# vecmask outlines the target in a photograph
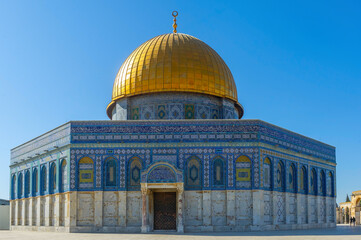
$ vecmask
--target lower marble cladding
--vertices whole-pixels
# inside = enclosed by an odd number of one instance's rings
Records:
[[[334,199],[330,197],[317,197],[300,194],[282,193],[269,191],[233,190],[222,190],[218,191],[184,191],[183,221],[185,232],[224,231],[253,231],[299,229],[335,227],[335,219],[334,212],[335,206]],[[11,201],[11,230],[49,231],[68,232],[141,232],[142,222],[142,193],[138,191],[96,191],[94,192],[72,192],[28,199]],[[152,229],[152,222],[150,221],[149,229]]]
[[[11,230],[74,232],[150,232],[159,229],[159,221],[173,221],[173,232],[203,232],[252,231],[322,228],[336,227],[336,164],[334,147],[258,120],[192,120],[165,121],[93,121],[69,122],[18,147],[12,149],[10,165],[10,222]],[[163,193],[173,197],[166,204],[169,209],[159,210],[159,203],[154,200]]]

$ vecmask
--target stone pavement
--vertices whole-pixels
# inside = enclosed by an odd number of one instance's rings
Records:
[[[348,225],[338,225],[337,228],[329,229],[298,230],[290,231],[278,231],[256,232],[218,233],[188,233],[184,234],[170,233],[131,234],[127,234],[91,233],[60,233],[38,232],[3,231],[0,230],[0,240],[57,240],[117,240],[115,239],[124,240],[181,240],[185,239],[194,240],[236,240],[259,240],[263,239],[270,240],[291,240],[295,239],[300,240],[332,240],[337,239],[341,240],[356,239],[361,240],[361,226],[351,227]]]

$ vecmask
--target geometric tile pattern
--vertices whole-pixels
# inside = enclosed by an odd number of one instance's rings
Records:
[[[99,188],[102,186],[102,182],[100,181],[102,181],[101,172],[102,160],[101,156],[96,156],[96,187]]]
[[[228,155],[228,187],[233,187],[234,185],[234,175],[233,170],[234,172],[233,161],[233,155],[229,154]]]
[[[285,223],[285,203],[283,194],[277,194],[277,203],[276,201],[277,207],[277,222],[280,223]]]

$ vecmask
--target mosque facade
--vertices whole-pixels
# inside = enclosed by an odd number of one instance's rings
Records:
[[[347,197],[346,202],[342,202],[337,206],[336,211],[336,220],[338,224],[349,224],[351,218],[355,218],[355,225],[361,225],[361,190],[359,190],[357,191],[352,192],[351,199],[351,201],[347,195]]]
[[[227,65],[213,49],[196,37],[175,32],[158,36],[142,44],[125,60],[115,79],[111,101],[107,108],[108,121],[70,121],[11,150],[10,171],[10,194],[11,230],[20,230],[75,232],[148,232],[160,230],[184,232],[219,231],[252,231],[335,227],[336,221],[335,183],[336,163],[334,147],[260,120],[241,120],[244,110],[238,100],[235,82]]]

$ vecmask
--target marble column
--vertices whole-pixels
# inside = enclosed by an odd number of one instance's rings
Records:
[[[317,214],[317,223],[323,223],[323,219],[321,217],[321,204],[322,204],[321,200],[321,196],[318,195],[316,198]]]
[[[124,227],[126,227],[126,219],[127,215],[126,211],[127,201],[127,192],[125,191],[119,191],[118,194],[118,222],[119,226]]]
[[[68,221],[65,221],[65,227],[70,227],[68,228],[75,227],[76,227],[77,223],[77,200],[77,192],[70,192],[69,195],[68,207],[69,211]]]
[[[101,191],[95,191],[94,194],[94,214],[95,226],[98,227],[102,227],[103,225],[103,192]]]
[[[14,216],[15,214],[14,218],[14,222],[16,226],[19,225],[19,212],[18,207],[19,203],[17,202],[20,200],[14,200],[13,203],[15,205],[14,208],[15,206]]]
[[[212,221],[212,217],[211,198],[211,193],[209,190],[205,190],[204,192],[203,190],[203,226],[211,226]]]
[[[38,198],[37,196],[36,207],[36,226],[38,226],[38,228],[41,224],[41,199],[43,199],[39,196]]]
[[[60,225],[60,202],[61,196],[58,194],[54,196],[55,202],[53,204],[53,219],[54,225],[55,227],[59,227]]]
[[[33,220],[32,220],[34,215],[33,210],[33,203],[34,205],[33,200],[35,199],[31,197],[28,201],[29,201],[29,213],[28,220],[29,226],[32,226],[33,224]]]
[[[235,217],[236,213],[235,194],[235,192],[234,190],[231,190],[227,191],[227,203],[226,207],[227,211],[227,225],[231,226],[235,226],[236,221]]]
[[[27,211],[26,206],[26,200],[24,199],[20,200],[22,201],[22,208],[21,210],[22,212],[21,216],[22,220],[21,219],[22,224],[21,225],[25,226],[26,224],[26,219],[27,221],[26,216],[27,218],[26,209]]]
[[[51,220],[52,216],[51,211],[51,206],[52,202],[51,195],[47,195],[46,197],[45,195],[45,207],[44,205],[45,209],[45,226],[51,226]]]
[[[14,220],[14,202],[15,204],[14,200],[10,200],[10,229],[11,231],[11,227],[15,224],[12,223],[16,222]]]
[[[262,225],[263,225],[264,207],[264,196],[263,191],[259,190],[252,192],[253,196],[252,198],[253,202],[253,212],[252,210],[253,216],[253,227],[258,227]]]
[[[142,224],[141,231],[142,233],[146,233],[150,231],[149,223],[148,218],[149,209],[148,206],[148,190],[146,186],[142,186],[141,190],[142,196]]]
[[[177,232],[182,233],[184,232],[183,215],[184,196],[184,192],[183,187],[179,187],[177,190]]]

